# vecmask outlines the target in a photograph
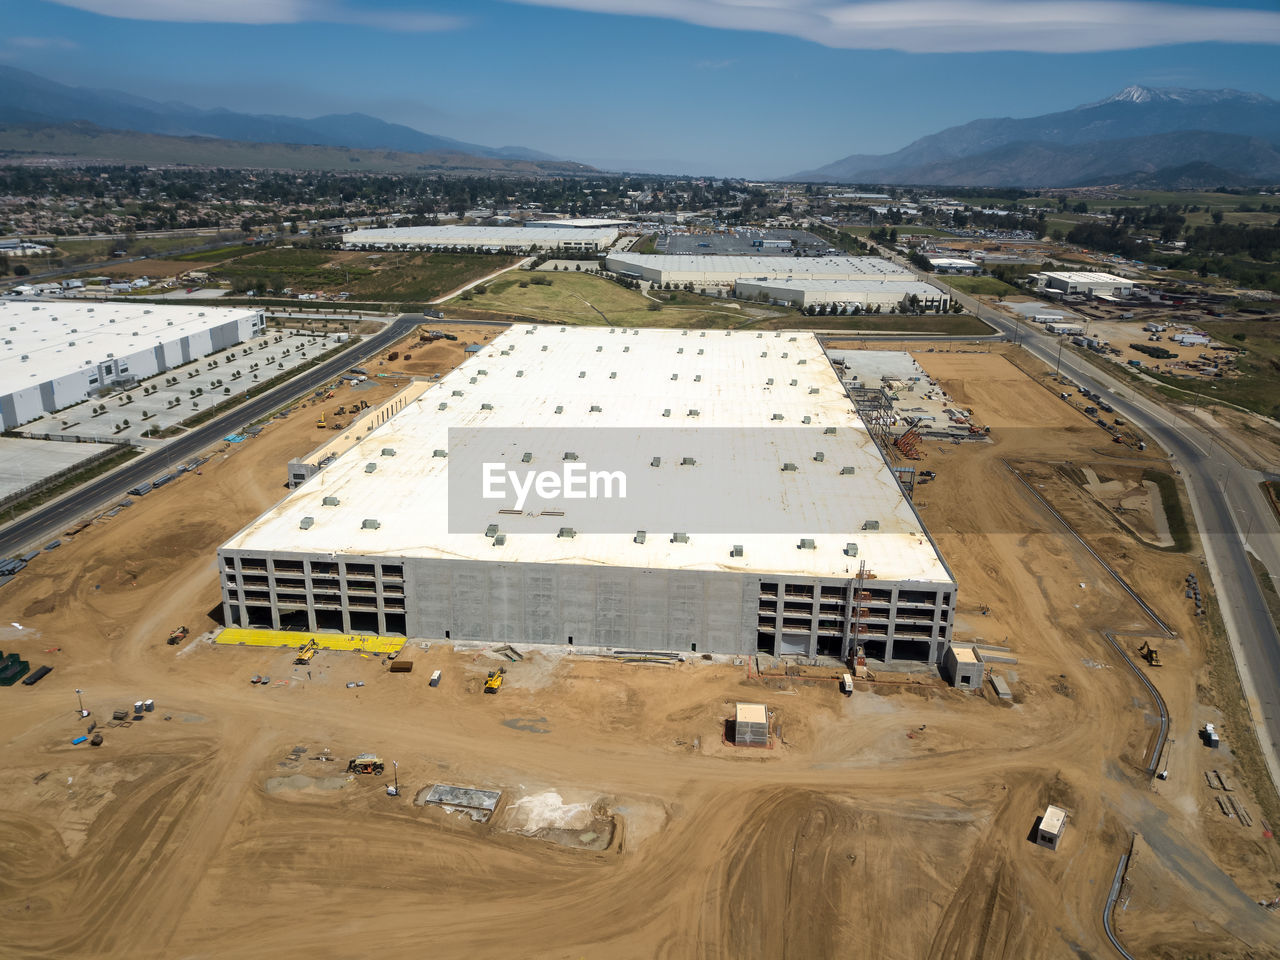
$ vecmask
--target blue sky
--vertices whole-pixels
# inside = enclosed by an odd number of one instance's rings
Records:
[[[857,153],[891,152],[920,136],[979,117],[1037,115],[1101,99],[1131,84],[1243,89],[1280,99],[1280,8],[1275,0],[1069,0],[478,0],[438,3],[380,0],[3,0],[8,36],[0,40],[0,61],[70,84],[117,89],[151,98],[254,112],[299,115],[360,111],[440,134],[495,146],[518,144],[609,168],[757,177],[781,176]]]

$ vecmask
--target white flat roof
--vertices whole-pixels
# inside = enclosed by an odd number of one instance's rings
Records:
[[[898,275],[887,275],[880,279],[828,279],[801,277],[789,277],[770,280],[757,280],[742,278],[739,282],[749,284],[753,283],[766,287],[809,292],[838,293],[879,293],[888,291],[906,297],[913,293],[919,296],[939,297],[944,292],[927,283]]]
[[[525,226],[543,229],[549,229],[558,227],[576,229],[634,226],[636,221],[602,218],[565,218],[563,219],[533,220],[525,221]]]
[[[1061,280],[1065,282],[1079,284],[1105,284],[1128,285],[1140,285],[1135,281],[1125,278],[1101,272],[1044,272],[1042,276]]]
[[[251,309],[116,303],[82,303],[62,300],[54,301],[4,300],[0,302],[0,390],[6,393],[63,376],[109,359],[109,353],[121,358],[219,325],[257,315],[259,311]]]
[[[743,279],[834,274],[851,280],[883,276],[899,276],[905,279],[915,279],[910,271],[890,261],[875,257],[799,257],[678,254],[644,254],[621,253],[610,255],[609,260],[669,272],[736,273]]]
[[[949,257],[928,257],[931,264],[935,266],[952,267],[977,267],[977,263],[969,259]]]
[[[736,703],[735,715],[736,723],[755,723],[764,724],[768,722],[766,705],[761,703]]]
[[[856,575],[861,561],[880,579],[949,582],[953,580],[812,334],[529,326],[517,325],[500,335],[324,470],[232,538],[223,547],[253,553],[286,552],[618,566],[845,578]],[[531,452],[535,464],[559,467],[566,450],[584,451],[598,428],[630,429],[645,483],[679,491],[689,468],[678,454],[691,454],[703,476],[750,493],[752,512],[733,533],[697,533],[677,543],[658,515],[647,525],[645,543],[635,543],[635,531],[555,536],[560,527],[581,528],[586,506],[558,515],[501,512],[504,500],[484,501],[483,514],[507,536],[501,548],[482,532],[450,533],[448,466],[470,452],[450,428],[525,430],[510,446]],[[655,468],[648,462],[667,430],[689,433]],[[815,433],[826,460],[814,460]],[[863,530],[864,521],[875,518],[879,529]],[[379,521],[377,529],[361,528],[367,518]],[[857,558],[845,554],[849,542],[857,545]],[[309,530],[299,528],[304,517],[314,518]]]
[[[1044,814],[1041,819],[1040,830],[1050,834],[1057,834],[1061,833],[1067,813],[1064,809],[1053,805],[1048,805]]]
[[[606,228],[459,226],[431,226],[392,228],[363,228],[344,235],[344,244],[380,243],[443,245],[525,246],[534,244],[545,245],[572,241],[576,243],[593,240],[602,245],[611,244],[618,236],[617,228]]]

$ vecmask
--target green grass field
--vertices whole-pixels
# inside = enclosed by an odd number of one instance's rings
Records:
[[[217,262],[227,260],[246,255],[252,252],[253,248],[240,244],[234,244],[209,250],[183,254],[171,258],[182,261],[203,262]]]
[[[936,278],[941,282],[970,295],[1001,296],[1017,295],[1021,292],[1012,286],[992,277],[959,276],[941,275]]]
[[[350,293],[353,301],[421,303],[444,295],[464,284],[517,262],[517,258],[499,255],[410,252],[384,253],[373,258],[353,252],[299,248],[271,248],[250,253],[219,266],[213,272],[220,277],[278,291],[291,287],[296,292]]]

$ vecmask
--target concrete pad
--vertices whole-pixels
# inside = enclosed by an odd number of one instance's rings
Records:
[[[0,498],[4,498],[74,466],[101,453],[124,448],[111,444],[63,442],[19,438],[0,437]]]

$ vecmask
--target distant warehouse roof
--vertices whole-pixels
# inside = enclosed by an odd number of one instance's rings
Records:
[[[829,257],[743,256],[727,255],[659,255],[626,253],[607,256],[606,267],[615,272],[632,274],[660,282],[671,280],[713,283],[728,283],[738,279],[770,280],[787,277],[842,280],[896,278],[911,280],[915,276],[908,270],[882,258],[837,256]]]
[[[923,303],[949,304],[950,298],[948,293],[928,283],[894,275],[877,280],[840,280],[805,278],[781,278],[773,280],[738,280],[735,284],[735,292],[746,299],[763,293],[771,299],[787,301],[800,306],[828,303],[855,303],[865,306],[898,304],[914,295]]]
[[[424,226],[418,227],[374,228],[356,230],[343,237],[346,246],[395,246],[496,248],[527,249],[535,245],[544,248],[566,247],[577,249],[602,249],[613,243],[619,234],[616,228],[446,226]]]

